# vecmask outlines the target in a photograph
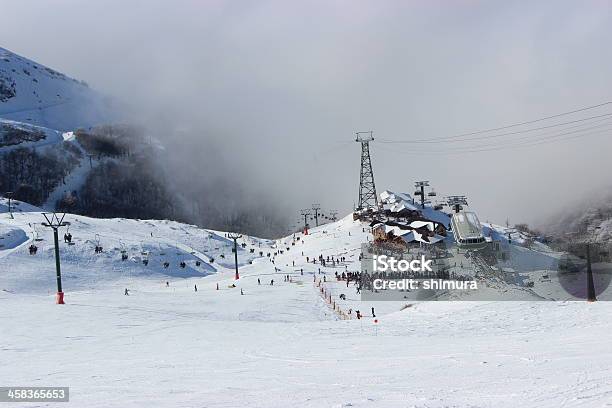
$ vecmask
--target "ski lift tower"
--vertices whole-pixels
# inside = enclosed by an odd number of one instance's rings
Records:
[[[239,280],[238,262],[238,258],[237,251],[238,251],[237,240],[242,237],[242,235],[237,233],[229,232],[228,237],[234,241],[234,245],[235,265],[235,280]]]
[[[309,229],[308,218],[309,218],[311,214],[310,209],[305,209],[300,211],[300,214],[303,218],[304,216],[304,226],[303,231],[304,235],[308,235],[308,227]]]
[[[55,257],[56,265],[57,293],[56,298],[56,304],[64,304],[64,294],[62,290],[61,273],[60,259],[59,254],[59,250],[58,229],[61,227],[67,226],[70,224],[68,222],[64,222],[65,212],[60,217],[54,212],[52,213],[45,213],[41,214],[45,217],[46,222],[42,223],[43,226],[52,228],[54,236]]]
[[[14,192],[10,191],[9,191],[5,193],[6,198],[7,196],[8,202],[8,209],[9,217],[12,219],[14,219],[14,217],[12,213],[12,210],[11,201],[14,194]]]
[[[456,213],[460,212],[463,208],[463,207],[468,205],[466,196],[448,196],[447,199],[447,205],[452,208],[455,212]]]
[[[359,198],[357,210],[360,210],[370,208],[376,208],[378,205],[378,199],[376,191],[373,173],[369,148],[369,142],[373,141],[373,131],[368,131],[366,132],[356,132],[356,142],[361,143],[361,160],[360,175]]]
[[[426,198],[425,191],[425,187],[429,187],[429,181],[416,181],[415,184],[416,191],[414,192],[415,196],[420,196],[421,205],[422,209],[425,209]]]
[[[319,217],[320,213],[319,212],[321,209],[321,205],[319,204],[313,204],[312,207],[313,212],[314,210],[314,215],[315,221],[317,228],[319,225]]]

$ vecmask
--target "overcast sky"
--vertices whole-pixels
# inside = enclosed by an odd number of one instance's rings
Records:
[[[372,129],[377,140],[371,147],[377,188],[412,192],[414,180],[427,179],[443,194],[465,194],[483,221],[536,222],[596,188],[610,188],[612,169],[612,132],[556,143],[517,149],[461,154],[423,155],[409,145],[382,144],[381,140],[412,140],[447,136],[530,120],[612,100],[612,4],[605,1],[485,1],[227,1],[1,1],[0,46],[85,81],[93,87],[137,106],[139,119],[160,120],[166,126],[185,131],[173,139],[203,151],[214,143],[217,160],[237,162],[247,190],[267,194],[295,209],[315,203],[347,213],[358,198],[359,147],[353,140],[355,131]],[[598,110],[597,115],[612,112],[612,105]],[[230,171],[220,163],[221,173]]]

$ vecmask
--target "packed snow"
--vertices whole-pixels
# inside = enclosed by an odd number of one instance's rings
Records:
[[[223,233],[169,221],[112,219],[101,220],[67,214],[70,227],[60,229],[61,255],[66,305],[54,305],[55,271],[51,230],[40,225],[43,218],[38,209],[19,202],[13,219],[9,218],[5,199],[0,201],[0,302],[2,306],[0,348],[2,386],[70,386],[70,407],[233,407],[237,406],[298,407],[558,407],[562,406],[599,407],[610,405],[612,398],[611,308],[608,302],[366,302],[334,279],[334,273],[359,268],[360,244],[368,240],[368,225],[348,218],[272,242],[247,236],[238,239],[239,280],[234,280],[232,241]],[[346,259],[332,267],[305,261],[321,254]],[[364,319],[347,318],[347,307],[362,309]],[[321,288],[332,295],[341,313],[321,295]],[[62,235],[71,232],[73,245],[63,242]],[[36,255],[29,255],[28,247],[34,243],[39,248]],[[346,304],[337,299],[341,290],[347,294]],[[370,308],[375,307],[376,319],[371,316]],[[23,406],[55,406],[45,403]],[[104,249],[96,255],[95,245]]]

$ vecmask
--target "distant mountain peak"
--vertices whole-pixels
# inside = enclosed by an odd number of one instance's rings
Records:
[[[110,99],[93,90],[84,82],[69,77],[62,73],[0,47],[0,118],[8,119],[59,130],[70,130],[80,127],[87,127],[112,121],[116,116]]]

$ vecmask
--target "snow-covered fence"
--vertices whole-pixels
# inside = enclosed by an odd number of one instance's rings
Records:
[[[351,320],[351,315],[350,315],[341,309],[340,305],[335,302],[332,297],[331,291],[329,291],[325,288],[324,283],[321,279],[316,280],[316,276],[313,284],[318,291],[320,295],[325,302],[336,314],[340,319],[345,320]]]

